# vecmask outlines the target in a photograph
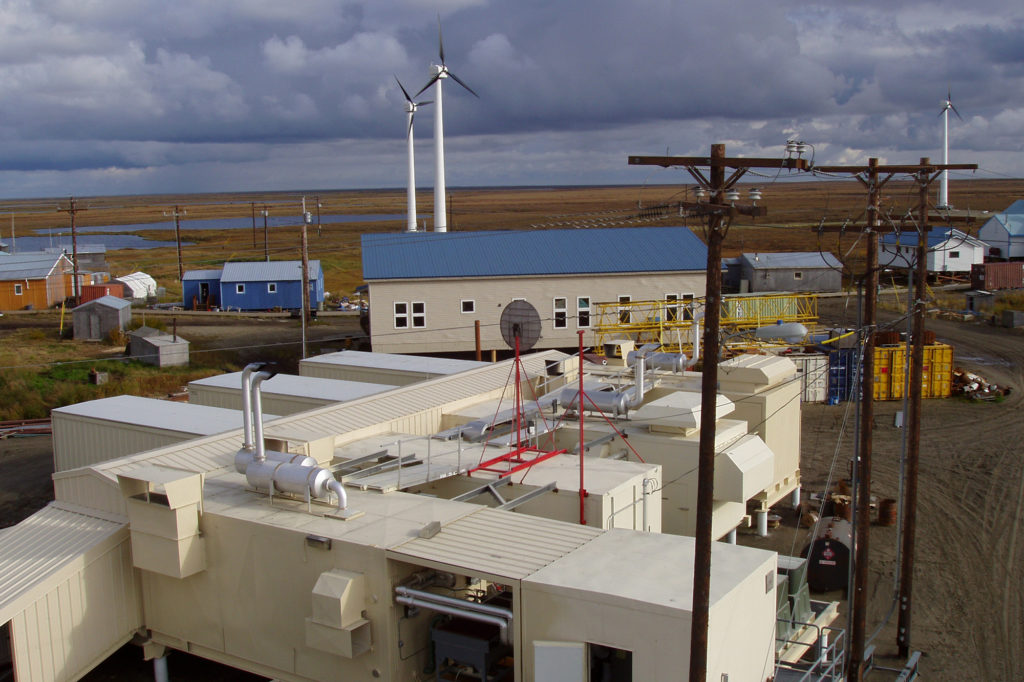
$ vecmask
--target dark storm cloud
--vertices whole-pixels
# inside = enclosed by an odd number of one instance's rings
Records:
[[[413,91],[425,84],[437,55],[437,15],[443,19],[446,57],[451,69],[481,95],[475,99],[449,79],[444,85],[449,184],[556,184],[642,181],[643,173],[624,164],[630,153],[703,153],[711,142],[728,141],[732,153],[779,155],[787,137],[813,141],[819,163],[858,161],[869,155],[894,158],[940,157],[941,122],[937,117],[948,86],[965,120],[950,127],[955,153],[963,161],[977,152],[993,171],[1021,175],[1019,153],[1024,133],[1024,10],[1010,2],[882,2],[677,2],[673,0],[584,0],[499,2],[484,0],[378,0],[371,2],[248,0],[178,0],[0,0],[0,194],[177,190],[291,188],[303,177],[318,187],[400,186],[404,178],[404,112],[394,73]],[[432,110],[427,106],[416,118],[421,183],[430,180]]]

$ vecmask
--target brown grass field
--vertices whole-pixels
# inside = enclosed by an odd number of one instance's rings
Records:
[[[465,230],[687,224],[700,234],[700,218],[681,218],[673,211],[661,218],[644,217],[657,207],[694,199],[692,183],[684,185],[659,185],[600,187],[457,189],[450,191],[449,226],[452,231]],[[768,216],[756,219],[740,218],[731,228],[725,244],[725,256],[737,255],[742,251],[775,251],[820,249],[834,253],[857,270],[863,244],[855,228],[844,234],[816,232],[818,223],[863,225],[867,193],[855,179],[830,181],[749,183],[738,188],[761,187]],[[174,241],[173,220],[164,214],[177,205],[188,211],[184,220],[233,217],[247,218],[267,204],[273,216],[293,215],[298,222],[302,195],[294,192],[78,198],[77,225],[90,226],[151,222],[165,224],[167,229],[139,233],[152,239]],[[404,230],[404,220],[323,224],[320,236],[314,226],[309,231],[309,257],[321,260],[328,292],[348,294],[362,281],[359,242],[361,233]],[[182,257],[184,270],[214,267],[227,260],[261,260],[265,257],[262,218],[257,216],[255,234],[249,229],[183,231]],[[306,197],[319,196],[322,214],[405,214],[405,194],[403,190],[310,191]],[[142,269],[167,288],[169,301],[180,296],[175,248],[108,250],[108,262],[115,276]],[[950,200],[959,209],[996,212],[1024,194],[1024,180],[955,180],[950,183]],[[13,214],[18,236],[32,235],[39,228],[69,228],[69,215],[56,209],[69,206],[65,199],[0,201],[0,213]],[[894,180],[886,186],[882,201],[883,212],[895,223],[916,205],[917,193],[911,182]],[[299,259],[300,253],[299,227],[270,227],[268,244],[271,259]],[[417,208],[422,217],[432,212],[432,192],[420,191]],[[0,220],[0,236],[9,237],[9,227]]]
[[[957,399],[927,401],[924,411],[913,648],[925,652],[922,673],[935,680],[1014,680],[1024,668],[1024,597],[1018,587],[1024,579],[1024,544],[1017,541],[1024,518],[1024,422],[1019,416],[1024,397],[1024,331],[946,320],[929,320],[928,327],[956,348],[956,363],[1015,390],[1004,403],[970,403]],[[452,190],[450,229],[543,229],[562,226],[687,224],[679,216],[640,221],[635,216],[661,205],[693,198],[693,186],[659,186]],[[856,272],[862,258],[859,227],[863,225],[866,191],[857,181],[761,183],[768,217],[731,226],[724,252],[824,249],[837,254]],[[115,347],[56,341],[56,314],[39,313],[5,316],[0,324],[2,386],[12,402],[25,407],[32,392],[60,402],[83,399],[79,394],[56,395],[56,386],[81,389],[88,366],[68,363],[86,357],[102,362]],[[162,222],[168,229],[142,233],[153,239],[174,240],[173,224],[163,213],[180,204],[191,218],[250,217],[253,203],[270,203],[273,215],[298,214],[301,196],[294,193],[80,198],[79,225]],[[0,528],[16,522],[52,498],[52,451],[47,437],[0,440]],[[321,236],[310,230],[310,257],[322,260],[328,291],[347,293],[362,281],[358,238],[365,232],[404,230],[404,220],[324,225]],[[809,405],[803,410],[802,469],[807,490],[823,486],[835,461],[843,468],[853,455],[849,433],[836,444],[848,405],[837,406]],[[263,339],[294,340],[299,332],[294,320],[238,320],[233,338],[226,322],[194,316],[180,330],[212,371],[235,369],[239,358],[202,356],[205,347],[240,346],[258,323]],[[193,245],[183,248],[184,269],[211,267],[229,259],[258,260],[264,257],[261,219],[255,245],[250,229],[182,233]],[[890,592],[896,560],[894,528],[872,530],[868,629],[883,623],[893,603]],[[897,402],[877,405],[873,489],[879,496],[895,496],[901,434],[892,426]],[[107,258],[114,275],[143,269],[168,289],[168,301],[180,296],[175,248],[108,251]],[[1024,180],[952,181],[950,198],[959,210],[999,211],[1024,194]],[[404,191],[319,192],[323,214],[404,214]],[[0,201],[0,212],[13,214],[19,237],[35,229],[68,226],[65,200]],[[127,647],[84,678],[90,681],[153,679],[137,650]],[[791,512],[782,528],[763,540],[750,531],[740,533],[740,543],[793,553],[804,540]],[[907,182],[889,182],[881,206],[896,223],[916,202],[916,190]],[[174,655],[179,677],[198,680],[258,679]],[[122,390],[156,394],[179,387],[190,378],[186,372],[159,379],[138,372]],[[298,228],[272,228],[269,247],[272,259],[299,258]],[[356,318],[324,315],[312,333],[325,339],[356,330]],[[895,655],[893,620],[888,621],[876,642],[881,663],[892,668],[903,664]],[[822,309],[823,320],[840,325],[851,325],[855,303],[837,298]],[[814,228],[823,220],[836,225],[851,220],[851,232],[818,234]],[[882,305],[881,320],[895,320],[903,305]],[[431,194],[421,191],[419,209],[424,216],[431,212]],[[43,365],[46,369],[17,372],[19,365]],[[872,673],[870,680],[893,679],[893,675]],[[701,234],[699,220],[690,219],[688,224]],[[9,237],[6,221],[0,221],[0,232]]]

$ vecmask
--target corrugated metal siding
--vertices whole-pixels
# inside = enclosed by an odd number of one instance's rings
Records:
[[[829,366],[829,357],[824,354],[790,354],[785,356],[796,364],[801,383],[801,401],[806,402],[825,402],[828,394]]]
[[[4,534],[3,548],[0,552],[0,623],[9,620],[12,615],[22,609],[25,599],[33,600],[48,590],[42,586],[47,579],[57,576],[63,576],[74,570],[75,562],[81,563],[80,555],[102,542],[122,532],[127,540],[127,524],[110,521],[62,509],[53,502]]]
[[[100,463],[109,460],[169,445],[193,438],[197,435],[160,429],[65,415],[54,412],[52,416],[54,460],[55,471],[59,472]],[[182,423],[183,430],[188,428]]]
[[[142,623],[126,525],[100,521],[71,512],[49,507],[24,522],[29,524],[27,531],[5,537],[3,558],[15,552],[21,561],[16,574],[32,580],[32,591],[21,590],[15,599],[0,598],[9,608],[0,608],[0,620],[10,617],[15,679],[47,682],[77,679],[130,639]],[[13,575],[5,564],[3,577]]]
[[[599,529],[547,519],[484,508],[444,526],[438,534],[428,539],[416,538],[390,551],[389,555],[411,561],[428,561],[437,564],[452,564],[472,575],[498,576],[512,580],[521,580],[598,537],[605,531]]]
[[[108,477],[91,469],[77,469],[64,472],[58,472],[53,475],[55,500],[93,509],[106,514],[124,516],[127,521],[126,505],[117,484],[116,477]]]
[[[365,279],[435,278],[621,272],[702,271],[706,266],[706,245],[686,227],[641,227],[637,228],[605,228],[522,231],[436,232],[380,234],[367,234],[362,237],[363,269]]]

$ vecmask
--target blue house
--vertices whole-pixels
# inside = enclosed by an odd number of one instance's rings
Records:
[[[222,271],[215,269],[185,271],[182,282],[183,290],[183,304],[186,309],[195,310],[208,310],[221,307],[220,286]]]
[[[301,260],[290,261],[226,262],[221,270],[198,270],[185,273],[183,280],[183,298],[186,309],[210,309],[216,307],[227,310],[242,310],[301,309]],[[319,260],[309,260],[309,300],[311,309],[321,309],[324,297],[324,279]]]

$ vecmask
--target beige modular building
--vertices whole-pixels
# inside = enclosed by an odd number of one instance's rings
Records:
[[[239,410],[208,407],[185,403],[126,395],[98,399],[51,410],[54,457],[54,471],[61,472],[193,439],[200,436],[236,431],[242,427],[242,414]],[[277,418],[268,413],[267,419]]]
[[[447,376],[483,366],[487,363],[448,358],[428,357],[416,357],[391,353],[345,350],[300,360],[299,371],[301,376],[390,385],[402,386],[438,377]]]
[[[355,381],[279,374],[264,382],[262,389],[263,408],[268,412],[283,415],[288,415],[335,403],[345,402],[393,389],[393,385]],[[188,382],[189,402],[193,404],[240,410],[242,406],[241,372],[233,372]]]
[[[595,303],[682,299],[705,296],[706,247],[687,227],[636,227],[436,233],[367,234],[362,239],[363,273],[368,285],[371,345],[375,351],[391,353],[429,353],[471,351],[476,348],[476,327],[478,323],[481,351],[508,350],[498,327],[503,309],[513,300],[524,299],[537,310],[541,325],[540,338],[534,348],[576,348],[579,330],[585,332],[584,345],[594,346]]]
[[[635,386],[623,375],[583,376],[584,391],[603,404],[627,406],[602,416],[573,407],[572,392],[580,379],[577,358],[548,350],[523,357],[521,385],[511,386],[512,362],[503,362],[273,419],[253,409],[246,429],[206,436],[54,474],[55,502],[4,534],[0,552],[0,623],[9,622],[16,680],[75,680],[140,632],[145,656],[159,660],[171,650],[183,651],[279,680],[405,680],[479,673],[519,681],[586,681],[593,666],[613,665],[617,680],[685,679],[688,666],[694,558],[693,538],[657,531],[679,522],[670,472],[681,463],[681,443],[695,434],[693,392],[677,389],[693,378],[637,366]],[[779,608],[776,553],[719,542],[712,549],[708,679],[763,680],[775,675]],[[772,485],[773,452],[732,410],[717,426],[716,529],[725,533],[731,511],[718,519],[720,507],[743,503]],[[268,375],[246,371],[255,404]],[[507,407],[516,391],[531,397],[528,405]],[[834,648],[816,655],[815,662],[840,660]],[[718,398],[723,413],[737,399]]]

